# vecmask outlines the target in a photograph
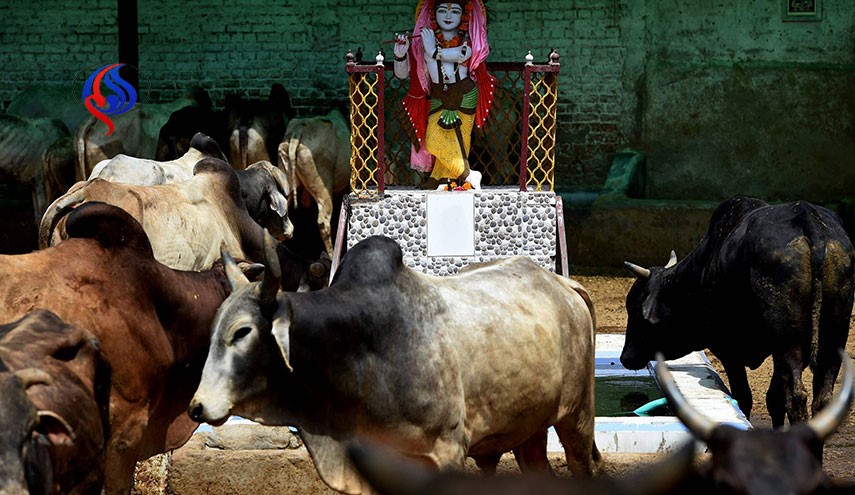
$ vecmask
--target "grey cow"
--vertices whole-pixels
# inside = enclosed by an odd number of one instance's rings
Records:
[[[279,275],[271,237],[267,236],[268,266],[262,281],[251,283],[235,269],[227,252],[223,256],[234,292],[221,306],[213,324],[211,345],[201,381],[189,409],[192,418],[218,425],[233,413],[269,425],[296,425],[322,479],[332,488],[347,493],[371,493],[346,456],[347,441],[357,436],[387,442],[401,453],[441,468],[462,468],[467,454],[486,470],[493,471],[502,453],[514,450],[523,470],[547,470],[546,429],[553,424],[565,450],[568,465],[576,476],[588,476],[598,470],[601,458],[594,441],[594,312],[586,290],[576,282],[543,269],[527,258],[519,257],[473,265],[453,277],[432,277],[404,266],[400,246],[389,238],[374,235],[350,248],[329,288],[307,293],[277,293]]]

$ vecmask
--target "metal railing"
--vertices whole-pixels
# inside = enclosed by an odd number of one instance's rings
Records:
[[[553,51],[548,64],[518,63],[487,63],[487,70],[497,78],[493,105],[483,129],[474,129],[469,157],[471,168],[482,173],[482,186],[518,186],[521,191],[554,190],[556,127],[558,56]],[[346,68],[349,75],[349,88],[351,135],[351,191],[359,195],[382,194],[387,186],[416,186],[423,180],[422,173],[409,169],[410,143],[405,126],[409,124],[401,103],[408,90],[409,81],[395,78],[392,63],[383,61],[373,64],[356,64],[349,53]]]

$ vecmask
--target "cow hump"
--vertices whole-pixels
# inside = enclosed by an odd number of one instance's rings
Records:
[[[386,284],[393,281],[397,273],[403,269],[403,255],[400,246],[393,240],[384,236],[371,236],[353,246],[346,254],[339,269],[334,278],[332,285],[349,283],[366,284]]]
[[[121,208],[106,203],[96,202],[87,202],[77,207],[68,215],[66,223],[66,231],[69,238],[88,238],[97,240],[103,247],[127,247],[138,250],[153,256],[151,244],[143,228],[138,221]]]

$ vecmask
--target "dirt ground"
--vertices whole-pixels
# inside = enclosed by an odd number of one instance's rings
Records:
[[[602,333],[624,333],[626,325],[625,297],[634,280],[632,277],[571,275],[588,290],[594,303],[597,321],[597,332]],[[823,463],[825,471],[832,477],[855,478],[855,410],[850,410],[845,422],[826,442]],[[771,427],[771,421],[765,406],[765,393],[768,388],[772,371],[772,361],[769,357],[760,368],[748,371],[749,381],[754,397],[751,421],[755,427]],[[850,357],[855,356],[855,316],[852,317],[846,349]],[[710,352],[705,352],[717,371],[727,384],[727,378],[720,363]],[[811,395],[811,371],[806,369],[803,379]],[[839,390],[840,378],[839,376],[835,391]]]

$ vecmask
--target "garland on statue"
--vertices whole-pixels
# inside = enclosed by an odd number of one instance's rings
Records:
[[[472,11],[472,3],[467,1],[464,10],[458,30],[458,34],[454,36],[451,40],[445,40],[441,33],[437,23],[435,13],[432,13],[431,18],[431,27],[435,34],[435,37],[441,48],[451,48],[461,46],[464,40],[468,41],[469,37],[468,32]],[[450,2],[454,3],[458,2]]]

